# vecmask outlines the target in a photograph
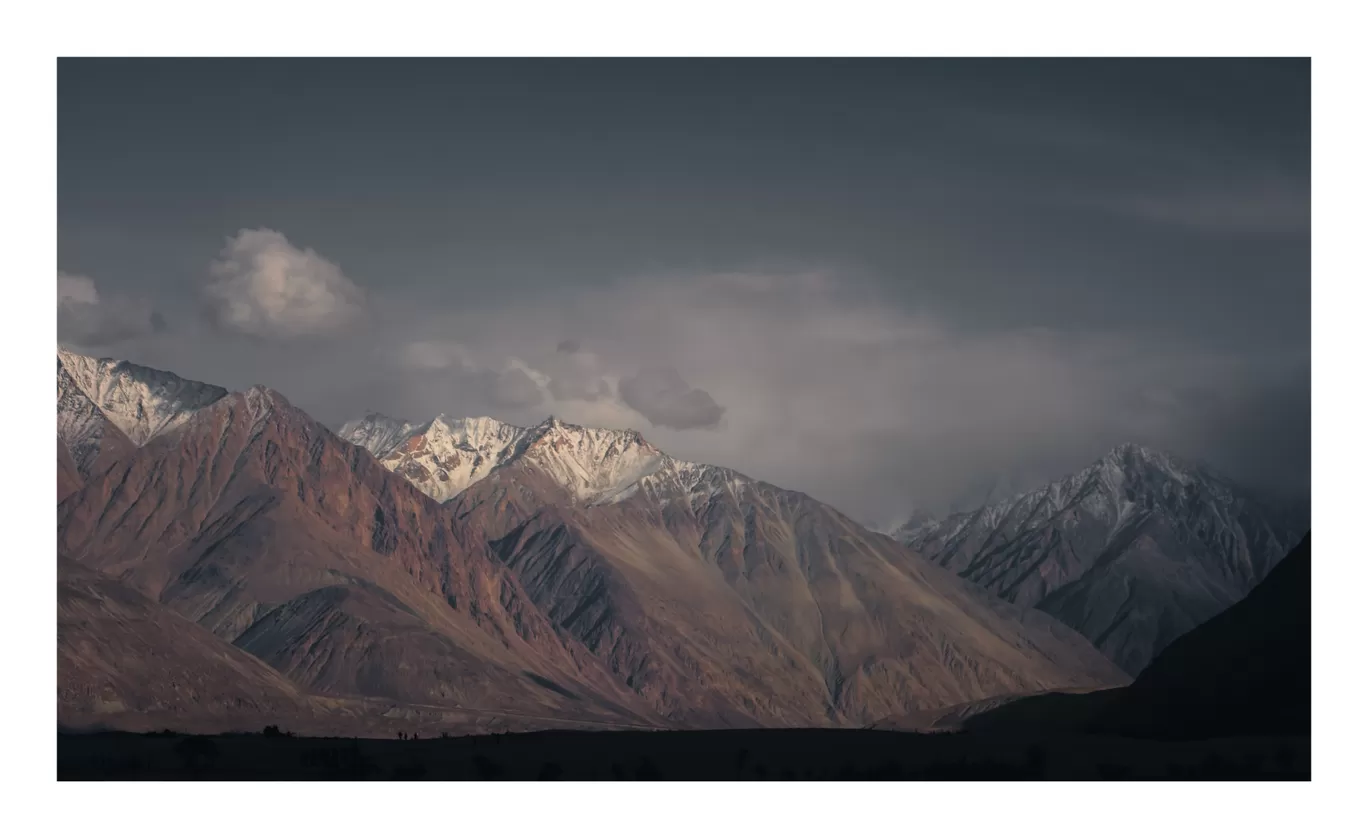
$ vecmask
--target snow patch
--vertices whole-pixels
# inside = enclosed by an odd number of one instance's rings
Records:
[[[528,429],[485,417],[454,419],[442,415],[422,426],[374,413],[343,425],[342,437],[371,451],[381,463],[438,501],[447,501],[499,468],[516,462],[525,469],[532,468],[552,478],[578,502],[590,505],[618,504],[645,490],[655,497],[666,495],[673,497],[694,495],[711,496],[727,486],[704,476],[711,468],[673,459],[645,440],[638,431],[591,428],[566,423],[554,417]]]
[[[80,435],[92,420],[76,395],[77,391],[104,417],[122,431],[135,445],[142,446],[155,437],[181,425],[193,414],[227,396],[229,392],[221,387],[184,379],[170,373],[108,358],[98,359],[80,355],[58,348],[59,383],[59,433],[65,422],[69,434]],[[70,381],[64,384],[63,371]],[[68,415],[64,418],[64,404]]]

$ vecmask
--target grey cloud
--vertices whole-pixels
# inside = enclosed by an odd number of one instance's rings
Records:
[[[366,315],[365,293],[343,273],[340,268],[311,249],[296,248],[279,232],[267,229],[243,230],[231,237],[210,269],[212,280],[202,289],[206,311],[212,322],[223,328],[252,336],[287,339],[335,334],[358,324]]]
[[[473,369],[475,365],[467,348],[462,344],[453,341],[437,340],[410,341],[401,347],[399,362],[402,367],[418,370],[440,370],[452,368],[462,368]]]
[[[1251,181],[1246,180],[1233,184],[1182,185],[1165,191],[1141,192],[1128,197],[1099,199],[1095,204],[1101,209],[1151,222],[1208,232],[1258,235],[1308,232],[1311,224],[1311,196],[1309,179],[1263,178]]]
[[[549,333],[571,328],[592,332],[598,366],[605,371],[643,371],[618,381],[619,398],[653,423],[652,442],[683,459],[723,464],[871,518],[891,517],[914,505],[943,509],[1004,474],[1038,480],[1062,476],[1126,440],[1151,444],[1236,472],[1241,462],[1262,459],[1281,463],[1263,477],[1296,480],[1295,457],[1262,456],[1253,445],[1217,444],[1211,429],[1224,427],[1230,440],[1257,422],[1230,405],[1266,405],[1271,398],[1257,386],[1287,361],[1270,348],[1268,357],[1219,350],[1160,331],[981,327],[978,323],[961,324],[935,311],[895,304],[873,283],[825,271],[794,274],[659,276],[481,310],[433,321],[429,333],[462,334],[464,342],[512,355]],[[614,399],[556,405],[569,421],[623,427],[634,421]],[[726,433],[690,434],[679,430],[716,423],[725,404]],[[1262,444],[1277,443],[1274,428],[1256,434]],[[1288,426],[1287,444],[1305,440]],[[1310,401],[1291,399],[1293,414]]]
[[[58,272],[57,281],[58,338],[76,346],[91,347],[105,347],[126,342],[156,332],[165,331],[166,325],[164,317],[145,303],[120,294],[100,294],[92,278]]]
[[[425,390],[429,398],[424,401],[431,406],[417,415],[441,412],[458,412],[470,415],[517,411],[537,406],[546,399],[541,387],[517,359],[505,357],[501,363],[491,362],[461,343],[443,340],[409,341],[400,347],[395,360],[399,369],[390,373],[391,383],[407,381],[412,388]]]
[[[558,344],[556,354],[542,365],[541,370],[547,377],[547,388],[552,398],[558,401],[595,401],[613,397],[612,387],[606,379],[597,356],[582,349],[578,341],[567,339]]]
[[[495,373],[490,373],[488,378],[490,390],[490,403],[496,407],[503,409],[520,409],[533,407],[542,403],[543,393],[536,383],[523,369],[511,368]]]
[[[645,368],[634,375],[619,381],[619,391],[623,402],[638,412],[654,425],[682,430],[698,428],[715,428],[721,420],[724,410],[705,390],[690,387],[677,370],[670,367]]]

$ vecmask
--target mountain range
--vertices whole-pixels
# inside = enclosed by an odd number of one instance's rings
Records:
[[[1149,495],[1111,512],[1046,491],[1059,511],[1042,519],[1063,532],[1085,531],[1057,556],[1041,548],[1026,554],[1057,585],[1005,584],[1011,568],[980,574],[968,555],[999,536],[974,534],[985,514],[887,535],[874,533],[812,498],[718,466],[675,460],[634,431],[584,428],[552,418],[528,429],[485,418],[412,423],[372,414],[332,432],[268,388],[236,393],[125,362],[89,358],[58,349],[59,720],[67,724],[242,726],[283,720],[300,728],[353,732],[395,724],[436,729],[512,729],[531,725],[676,727],[845,726],[1006,695],[1115,686],[1128,681],[1134,659],[1092,629],[1104,609],[1079,590],[1117,585],[1103,569],[1119,560],[1168,568],[1175,544],[1234,580],[1213,601],[1253,587],[1275,561],[1246,545],[1272,547],[1282,530],[1256,530],[1247,506],[1216,503],[1224,482],[1181,494],[1191,511],[1178,534],[1133,512]],[[1194,615],[1191,572],[1132,573],[1182,607]],[[1140,533],[1117,555],[1081,560],[1079,550],[1120,543],[1111,529],[1099,533],[1108,516]],[[1149,601],[1131,598],[1111,610],[1125,629],[1151,621]],[[1192,551],[1193,538],[1245,545],[1244,552]],[[1138,456],[1118,464],[1148,474]],[[1142,484],[1167,501],[1163,481]],[[1216,523],[1240,525],[1238,537]]]
[[[893,533],[897,539],[920,554],[1009,601],[1043,610],[1077,630],[1129,674],[1137,674],[1173,640],[1239,601],[1257,585],[1309,530],[1309,521],[1295,510],[1267,502],[1207,468],[1137,444],[1119,446],[1079,473],[1017,496],[941,519],[915,518]]]

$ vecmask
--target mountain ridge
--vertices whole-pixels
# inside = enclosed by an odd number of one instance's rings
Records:
[[[1117,446],[1079,472],[996,504],[900,528],[895,537],[912,549],[1009,600],[1045,610],[1084,634],[1128,672],[1138,673],[1168,642],[1239,600],[1271,570],[1304,531],[1291,513],[1279,512],[1209,468],[1145,446],[1129,443]]]
[[[1080,636],[1045,615],[1000,601],[808,497],[717,467],[675,462],[632,431],[597,431],[549,419],[519,452],[444,505],[360,446],[349,443],[267,388],[255,387],[199,407],[139,445],[97,463],[58,504],[60,550],[242,648],[315,695],[457,707],[501,706],[528,716],[673,726],[842,725],[909,710],[1027,690],[1104,686],[1126,678]],[[584,473],[605,459],[615,461],[600,475]]]

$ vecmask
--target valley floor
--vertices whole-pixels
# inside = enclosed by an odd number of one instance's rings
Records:
[[[1310,780],[1310,737],[1266,737],[1176,742],[1081,736],[1011,737],[971,733],[920,734],[870,730],[762,730],[712,731],[560,731],[412,740],[306,738],[276,733],[209,736],[115,733],[58,733],[58,780],[1200,780]]]

